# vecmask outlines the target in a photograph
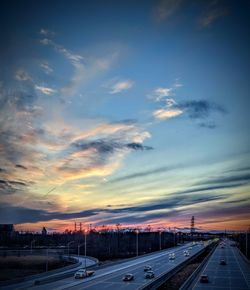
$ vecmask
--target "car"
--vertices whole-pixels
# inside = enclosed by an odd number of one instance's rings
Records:
[[[152,267],[149,265],[145,265],[144,268],[144,272],[147,272],[152,270]]]
[[[74,279],[83,278],[85,277],[85,270],[83,269],[79,269],[75,274],[74,276],[76,278]]]
[[[175,253],[170,253],[169,256],[169,260],[174,260],[175,258]]]
[[[192,250],[192,249],[191,245],[188,249],[188,250]]]
[[[85,278],[93,275],[94,273],[94,271],[88,271],[84,269],[80,269],[74,274],[74,278],[76,279]]]
[[[146,279],[151,279],[155,277],[155,275],[153,271],[147,271],[144,276]]]
[[[200,276],[200,283],[209,283],[209,280],[208,275],[204,274]]]
[[[190,254],[187,250],[184,254],[185,257],[189,257],[190,255]]]
[[[222,265],[226,265],[227,264],[225,259],[221,259],[219,264]]]
[[[124,281],[132,281],[134,279],[134,275],[129,273],[127,275],[126,273],[122,279]]]

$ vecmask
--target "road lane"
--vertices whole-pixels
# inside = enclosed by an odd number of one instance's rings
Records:
[[[219,245],[214,252],[206,264],[200,275],[196,279],[189,289],[196,290],[245,290],[250,289],[250,266],[244,261],[239,253],[237,248],[231,246],[232,241],[226,240],[224,248]],[[208,275],[209,283],[200,283],[199,279],[201,275]],[[227,265],[220,265],[220,260],[225,259]]]

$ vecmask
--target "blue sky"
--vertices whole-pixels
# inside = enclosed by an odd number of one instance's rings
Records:
[[[0,181],[1,223],[15,223],[21,229],[40,229],[45,223],[52,231],[70,228],[75,220],[96,225],[120,223],[125,226],[143,226],[149,224],[155,227],[187,227],[192,214],[196,217],[199,229],[244,229],[249,227],[249,123],[249,1],[203,1],[163,0],[159,1],[52,1],[4,1],[1,9],[0,82],[1,176]]]

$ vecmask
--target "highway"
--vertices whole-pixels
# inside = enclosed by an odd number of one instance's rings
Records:
[[[156,278],[161,274],[169,271],[204,248],[204,245],[197,245],[193,246],[189,257],[184,257],[183,252],[191,246],[191,243],[178,247],[146,255],[145,255],[116,264],[108,266],[98,269],[92,277],[79,280],[75,280],[73,276],[69,278],[64,279],[48,284],[38,286],[34,286],[26,289],[42,290],[46,289],[60,290],[69,289],[73,290],[82,289],[100,290],[109,289],[120,289],[118,290],[127,289],[137,289],[149,282],[149,280],[144,278],[144,265],[150,265],[156,276]],[[133,281],[129,282],[123,282],[122,280],[123,276],[128,273],[132,273],[135,277]],[[175,253],[176,259],[170,262],[168,257],[169,253]]]
[[[242,257],[239,252],[237,248],[231,246],[232,242],[228,240],[225,240],[225,246],[218,245],[216,249],[207,262],[202,271],[190,287],[189,289],[196,290],[245,290],[250,289],[250,266]],[[201,275],[208,275],[209,283],[202,283],[199,281]],[[226,265],[220,265],[221,258],[226,261]]]

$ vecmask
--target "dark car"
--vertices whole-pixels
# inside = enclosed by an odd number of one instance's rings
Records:
[[[152,270],[152,267],[149,265],[145,265],[144,268],[144,272],[147,272]]]
[[[203,275],[200,276],[200,283],[208,283],[209,282],[208,275],[203,274]]]
[[[121,279],[124,281],[132,281],[134,278],[133,274],[125,274],[125,276]]]
[[[155,275],[153,271],[147,271],[144,276],[146,279],[151,279],[155,277]]]
[[[225,260],[226,259],[221,259],[219,264],[222,265],[226,265],[227,264]]]

